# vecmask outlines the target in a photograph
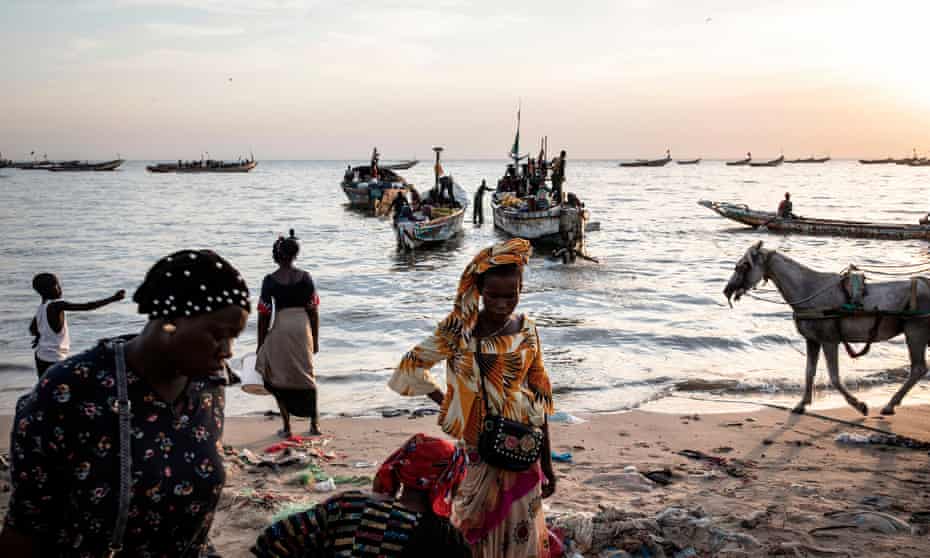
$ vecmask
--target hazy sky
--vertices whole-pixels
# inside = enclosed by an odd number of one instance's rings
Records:
[[[511,145],[517,101],[522,98],[524,142],[534,144],[547,133],[551,147],[567,149],[571,157],[618,158],[659,155],[669,146],[676,157],[737,157],[749,149],[757,156],[828,154],[838,157],[902,155],[914,147],[930,151],[930,1],[672,1],[602,0],[513,2],[488,1],[104,0],[1,0],[0,149],[6,157],[25,158],[32,149],[56,157],[157,159],[196,158],[203,151],[229,159],[253,149],[259,159],[361,159],[377,144],[386,158],[429,157],[432,144],[445,145],[447,158],[503,158]]]

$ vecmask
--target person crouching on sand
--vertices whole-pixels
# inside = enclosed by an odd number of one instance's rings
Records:
[[[32,345],[35,350],[35,359],[37,374],[40,378],[48,368],[69,356],[70,346],[70,337],[65,312],[94,310],[125,298],[125,290],[120,290],[110,297],[95,301],[83,303],[73,303],[62,300],[62,287],[57,277],[50,273],[40,273],[33,278],[32,286],[42,298],[35,316],[30,324],[29,329],[34,338]]]
[[[373,494],[354,491],[337,495],[306,511],[293,514],[265,529],[250,550],[259,558],[315,558],[345,556],[384,556],[416,558],[441,555],[445,558],[466,558],[471,554],[461,535],[448,521],[449,509],[446,495],[448,466],[454,461],[456,450],[452,442],[417,433],[386,460],[378,471],[373,484]]]
[[[548,538],[541,500],[555,493],[556,479],[552,468],[547,419],[553,412],[551,385],[543,363],[542,349],[534,320],[515,313],[522,287],[522,269],[528,262],[531,250],[528,240],[516,238],[481,251],[466,268],[461,277],[453,310],[437,327],[434,334],[404,356],[389,382],[389,387],[403,396],[426,395],[441,405],[439,423],[446,433],[459,440],[465,450],[453,466],[453,476],[461,474],[462,480],[451,497],[451,520],[472,546],[473,555],[488,558],[549,558]],[[484,425],[501,417],[518,424],[540,436],[505,437],[507,448],[498,452],[479,448],[479,439],[485,439]],[[445,390],[437,383],[428,370],[441,361],[447,362]],[[503,453],[539,457],[520,468],[511,463],[502,464]]]
[[[132,298],[149,321],[138,335],[112,338],[49,369],[30,394],[19,400],[11,436],[11,499],[0,541],[4,556],[114,556],[162,556],[196,558],[201,555],[225,479],[222,446],[224,410],[225,361],[232,356],[232,344],[246,324],[250,308],[248,288],[238,271],[214,252],[185,250],[163,258],[151,268]]]
[[[279,268],[265,277],[262,284],[259,307],[257,370],[263,377],[266,389],[274,395],[282,417],[283,427],[277,434],[284,438],[291,437],[290,416],[310,417],[310,435],[320,435],[316,377],[313,365],[313,355],[319,352],[319,297],[310,273],[294,266],[300,247],[292,228],[289,238],[279,238],[273,246],[272,255]],[[272,309],[275,313],[274,325],[270,324]]]

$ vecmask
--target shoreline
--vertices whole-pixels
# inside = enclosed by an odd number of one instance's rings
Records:
[[[547,516],[559,525],[598,513],[640,513],[650,517],[674,506],[703,511],[714,526],[731,533],[747,535],[763,546],[745,553],[723,553],[719,556],[760,556],[781,545],[801,543],[813,547],[847,551],[837,556],[925,556],[930,545],[927,537],[904,533],[883,533],[855,527],[809,534],[810,529],[835,525],[825,514],[839,510],[881,511],[906,522],[913,513],[930,510],[930,470],[926,451],[879,445],[848,445],[835,440],[840,433],[869,433],[851,426],[773,409],[738,410],[726,413],[702,413],[696,406],[688,414],[639,410],[613,414],[583,415],[586,421],[578,424],[552,423],[551,432],[554,453],[571,453],[572,463],[554,463],[559,480],[555,496],[546,502]],[[279,426],[277,417],[227,417],[224,442],[229,449],[227,483],[210,536],[223,556],[248,556],[248,547],[277,511],[324,500],[328,495],[294,482],[303,466],[282,466],[278,472],[242,462],[246,448],[255,454],[280,441],[274,434]],[[379,463],[416,431],[442,437],[434,415],[418,418],[363,419],[333,418],[321,421],[327,442],[319,447],[332,457],[318,461],[322,469],[333,478],[361,478],[360,483],[343,485],[338,489],[365,488]],[[930,423],[930,405],[905,405],[892,417],[862,417],[852,409],[833,409],[816,413],[930,442],[926,425]],[[631,481],[629,466],[641,472],[668,469],[672,484],[663,486]],[[678,453],[687,449],[722,459],[719,463],[689,458]],[[5,513],[9,492],[0,494],[0,512]],[[0,427],[8,433],[12,418],[1,416]],[[295,421],[295,432],[306,431],[307,421]],[[7,452],[8,437],[3,436],[0,451]]]

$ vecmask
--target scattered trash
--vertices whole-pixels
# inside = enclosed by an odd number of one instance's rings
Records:
[[[842,432],[835,437],[836,443],[851,445],[883,445],[918,450],[925,450],[930,449],[930,442],[925,442],[911,438],[892,434],[885,434],[874,432],[867,434],[861,434],[846,432]]]
[[[829,557],[835,556],[840,557],[851,557],[848,552],[841,550],[825,548],[798,542],[782,542],[774,549],[770,549],[770,556],[777,549],[777,555],[796,556]]]
[[[604,485],[612,489],[621,488],[629,491],[638,492],[650,492],[656,488],[656,483],[643,475],[633,466],[627,466],[622,473],[611,473],[595,475],[584,481],[587,484]]]
[[[352,468],[370,468],[375,467],[379,464],[375,462],[361,461],[357,461],[352,463]]]
[[[892,508],[892,502],[890,498],[880,495],[876,495],[874,496],[866,496],[860,500],[860,504],[878,509],[879,510],[886,510]]]
[[[887,534],[904,533],[911,533],[912,530],[909,524],[889,514],[881,512],[868,510],[861,510],[857,511],[846,511],[832,512],[825,514],[827,518],[844,526]],[[815,529],[811,531],[811,534],[819,530]]]
[[[570,452],[558,453],[552,450],[551,455],[552,460],[561,463],[572,463],[572,455]]]
[[[752,530],[759,526],[760,523],[769,518],[770,514],[767,510],[758,510],[751,513],[746,517],[740,521],[740,526],[744,528]]]
[[[440,412],[438,408],[432,407],[428,407],[424,408],[420,408],[416,409],[411,413],[409,418],[412,419],[419,418],[432,415],[436,415]]]
[[[548,420],[552,423],[581,424],[582,423],[588,422],[587,420],[567,413],[565,412],[559,411],[550,416]]]
[[[723,469],[731,476],[738,478],[742,478],[747,476],[746,469],[756,467],[756,462],[749,460],[730,459],[722,457],[712,456],[697,450],[686,450],[677,451],[677,454],[688,458],[707,462]]]
[[[382,411],[382,418],[393,418],[408,414],[410,414],[410,411],[406,409],[393,409],[389,410]]]
[[[669,486],[672,482],[672,473],[670,469],[666,468],[662,469],[649,471],[642,475],[657,484],[663,486]]]
[[[314,491],[324,493],[328,492],[332,492],[336,490],[336,484],[333,478],[329,478],[323,481],[317,482],[314,486]]]
[[[714,453],[729,453],[733,451],[735,449],[732,447],[726,446],[722,446],[714,449]]]

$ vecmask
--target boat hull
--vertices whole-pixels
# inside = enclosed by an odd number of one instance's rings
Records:
[[[775,213],[753,210],[745,205],[703,200],[698,203],[724,217],[754,228],[763,227],[772,232],[812,235],[820,235],[897,240],[930,239],[930,226],[901,224],[863,222],[805,218],[801,217],[790,219],[776,218]]]
[[[662,167],[669,163],[672,159],[661,159],[659,160],[643,160],[639,161],[623,162],[618,165],[624,168],[649,167]]]
[[[406,221],[399,221],[394,223],[394,229],[398,247],[407,250],[413,250],[433,245],[441,244],[463,233],[466,208],[461,208],[448,216],[424,222]]]
[[[241,165],[234,165],[218,167],[188,167],[184,166],[180,167],[175,164],[168,164],[150,165],[145,168],[150,172],[155,173],[195,174],[204,173],[247,173],[254,169],[258,164],[255,160]]]
[[[688,160],[678,160],[677,163],[679,165],[696,165],[700,163],[702,161],[699,157],[698,159]]]
[[[400,190],[404,190],[406,186],[395,183],[379,183],[374,196],[372,195],[371,190],[368,184],[354,183],[347,183],[343,182],[341,186],[348,200],[351,207],[369,209],[373,208],[373,200],[380,200],[385,192],[395,189]]]
[[[47,167],[48,170],[52,172],[84,172],[88,171],[103,172],[115,170],[123,164],[125,160],[120,159],[99,163],[75,164],[63,165]]]

